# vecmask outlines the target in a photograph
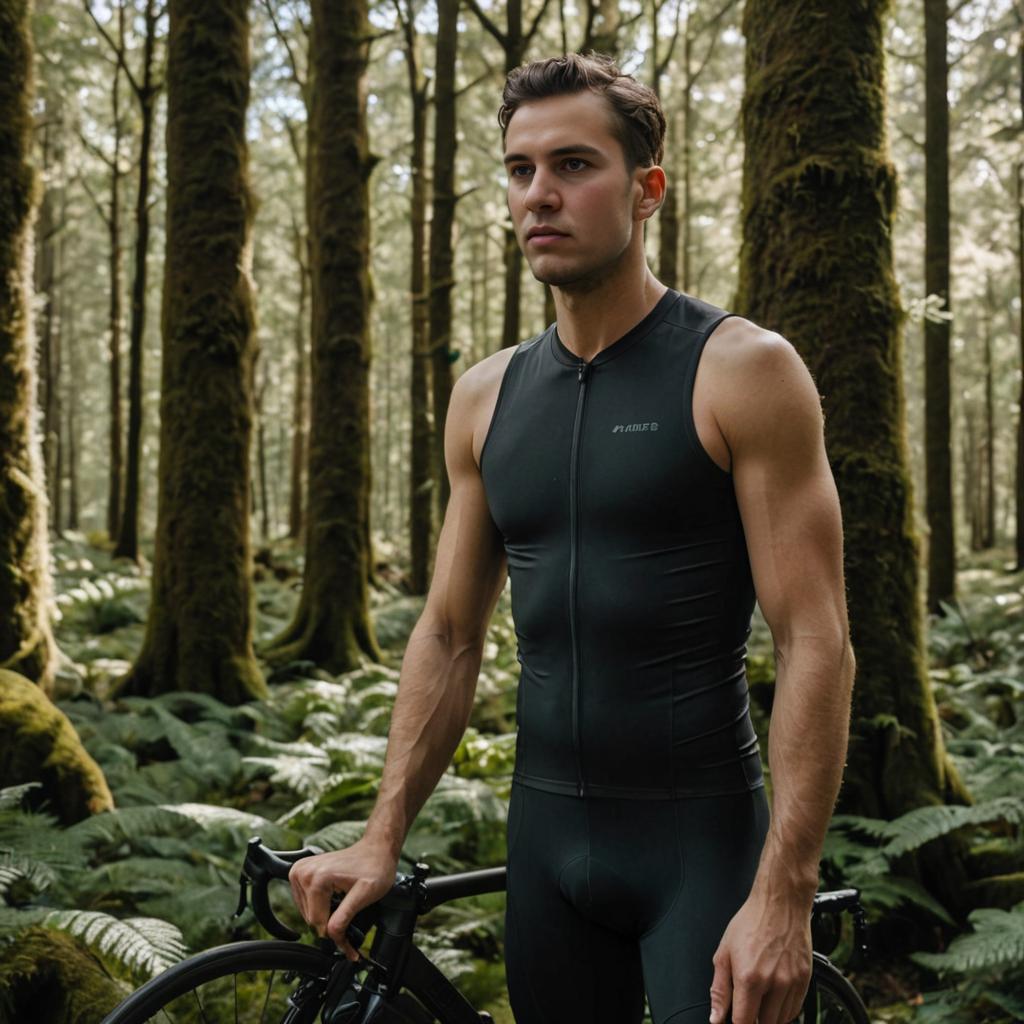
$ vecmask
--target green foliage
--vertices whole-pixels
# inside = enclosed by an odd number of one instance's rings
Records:
[[[975,909],[969,916],[972,931],[956,937],[943,953],[915,953],[911,958],[918,964],[953,982],[952,986],[928,995],[917,1019],[928,1022],[971,1022],[979,1020],[1019,1021],[1024,1018],[1024,902],[1009,911],[990,908]]]
[[[180,931],[172,924],[156,918],[115,918],[99,911],[51,911],[43,920],[44,925],[66,931],[80,939],[101,957],[124,967],[130,974],[146,978],[154,976],[180,960],[187,954]]]
[[[1019,972],[1024,965],[1024,903],[1020,903],[1010,911],[988,908],[975,909],[968,917],[974,931],[956,937],[944,953],[919,953],[912,955],[915,961],[940,973],[969,974]]]

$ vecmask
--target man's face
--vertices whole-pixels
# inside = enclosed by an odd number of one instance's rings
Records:
[[[507,201],[518,242],[537,280],[571,291],[589,291],[611,275],[622,259],[639,222],[634,217],[634,207],[643,190],[637,175],[627,172],[623,149],[611,129],[612,110],[604,98],[589,91],[528,102],[516,109],[506,129],[505,162],[508,175]],[[556,233],[536,233],[536,229],[545,227]]]

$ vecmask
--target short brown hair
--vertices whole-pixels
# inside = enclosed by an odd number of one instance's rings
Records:
[[[611,56],[590,51],[533,61],[512,70],[507,77],[498,116],[504,142],[509,122],[516,109],[523,103],[559,95],[569,95],[589,90],[607,100],[614,114],[612,130],[623,148],[629,169],[660,164],[663,157],[666,120],[659,100],[654,91],[620,70]]]

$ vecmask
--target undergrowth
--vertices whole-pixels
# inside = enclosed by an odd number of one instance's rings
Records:
[[[106,775],[118,808],[69,827],[24,805],[28,786],[0,790],[0,952],[31,924],[60,929],[81,939],[127,990],[185,955],[234,938],[259,937],[251,911],[234,919],[239,868],[246,840],[256,833],[277,849],[309,844],[340,849],[360,837],[379,785],[402,648],[422,605],[385,583],[373,593],[373,616],[387,659],[335,677],[303,662],[269,671],[270,699],[231,708],[196,692],[110,701],[110,686],[138,650],[148,597],[145,577],[78,539],[56,544],[60,645],[68,659],[60,674],[67,697],[59,702]],[[917,883],[899,873],[901,857],[956,829],[997,860],[1021,851],[1024,816],[1024,607],[1018,579],[990,565],[962,574],[962,601],[930,625],[930,672],[948,750],[975,798],[973,807],[922,807],[892,822],[836,815],[828,832],[822,868],[827,885],[857,885],[873,921],[905,909],[950,926],[949,912]],[[407,838],[399,870],[425,859],[437,874],[501,864],[505,853],[504,825],[515,747],[516,644],[506,589],[490,626],[473,717],[455,757]],[[1024,1019],[1024,909],[981,910],[943,953],[920,953],[912,958],[929,993],[877,1020],[1005,1022]],[[497,893],[438,908],[424,920],[424,948],[476,1002],[508,1021],[501,961],[504,897]],[[285,625],[296,602],[302,554],[284,546],[266,553],[256,577],[257,647]],[[286,886],[271,886],[272,905],[281,920],[302,931]],[[771,656],[770,634],[758,618],[749,649],[755,659]]]

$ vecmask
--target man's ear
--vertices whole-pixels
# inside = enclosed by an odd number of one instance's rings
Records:
[[[649,219],[660,207],[664,199],[667,184],[665,172],[661,166],[655,165],[642,169],[642,177],[638,180],[642,188],[642,192],[635,211],[637,219],[644,220]]]

